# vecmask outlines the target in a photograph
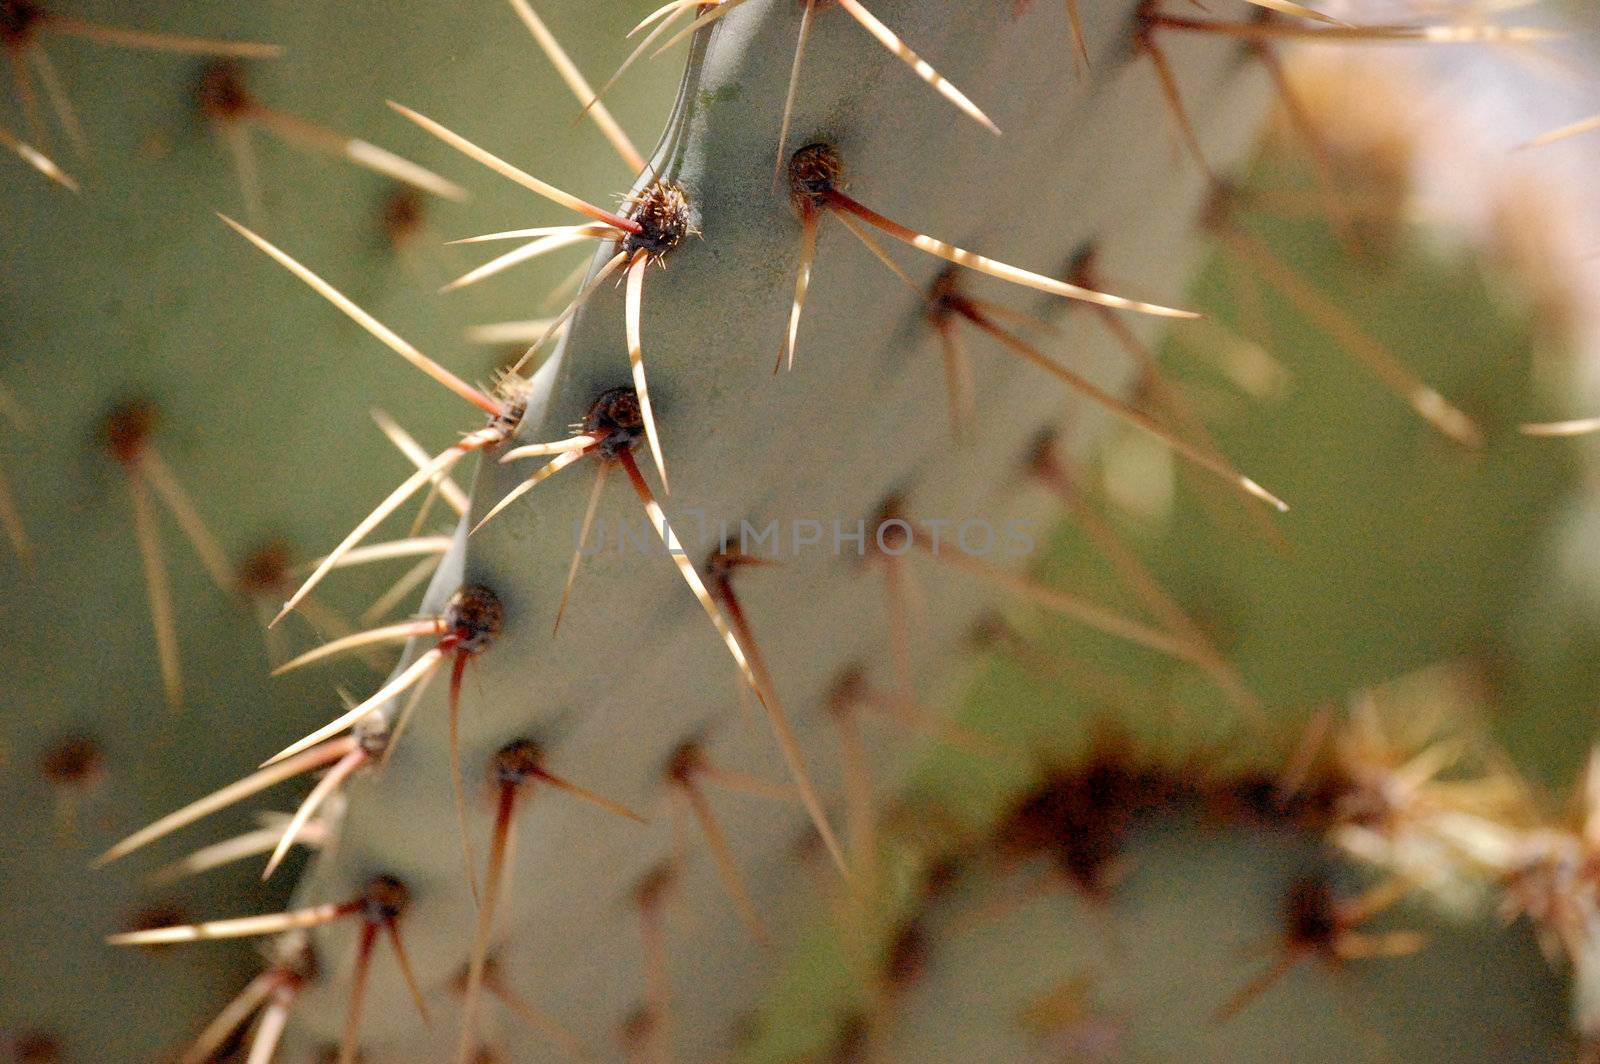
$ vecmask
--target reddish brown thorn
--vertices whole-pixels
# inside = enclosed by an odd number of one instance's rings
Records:
[[[1174,71],[1165,54],[1155,42],[1151,24],[1144,21],[1135,39],[1137,46],[1149,57],[1160,84],[1162,96],[1187,152],[1208,181],[1216,181],[1215,174],[1206,158],[1190,116],[1182,100],[1181,91]]]
[[[499,634],[504,622],[504,606],[492,590],[479,584],[459,589],[447,605],[444,614],[445,632],[438,649],[454,656],[451,665],[447,714],[449,745],[448,757],[454,801],[468,882],[475,901],[479,896],[475,870],[476,864],[468,821],[465,787],[461,765],[459,737],[461,694],[465,670],[469,661],[486,649]]]
[[[485,964],[482,987],[516,1017],[542,1033],[555,1044],[572,1060],[589,1060],[593,1055],[579,1038],[555,1018],[513,990],[497,962],[491,959]]]
[[[985,257],[911,229],[880,214],[844,193],[844,165],[838,153],[831,145],[818,143],[801,148],[790,158],[789,171],[791,198],[798,208],[807,203],[817,210],[829,210],[841,216],[847,214],[888,235],[952,263],[982,272],[999,279],[1058,296],[1164,317],[1196,318],[1194,313],[1135,301],[1089,290]]]
[[[843,850],[829,822],[818,795],[798,739],[782,704],[749,620],[733,587],[732,576],[738,569],[759,563],[757,559],[735,552],[724,550],[713,557],[709,566],[711,593],[724,609],[738,642],[746,648],[751,670],[770,693],[770,700],[762,700],[762,705],[787,768],[810,818],[836,866],[849,879],[849,873]]]
[[[1483,434],[1475,421],[1420,378],[1376,340],[1354,318],[1323,295],[1297,271],[1273,253],[1269,247],[1230,217],[1224,190],[1223,201],[1211,215],[1211,231],[1229,253],[1250,265],[1258,276],[1343,347],[1349,355],[1367,367],[1383,385],[1441,433],[1468,448],[1482,448]]]
[[[726,835],[717,821],[708,801],[699,786],[697,769],[703,756],[698,746],[692,743],[681,745],[671,756],[664,771],[665,781],[682,799],[701,831],[723,887],[740,918],[758,942],[764,946],[771,946],[771,938],[757,911],[744,878],[734,858]]]
[[[1259,717],[1259,702],[1244,684],[1236,669],[1227,662],[1208,635],[1161,584],[1150,569],[1104,517],[1084,498],[1073,475],[1059,459],[1051,442],[1046,439],[1036,450],[1029,468],[1039,481],[1061,499],[1097,550],[1111,565],[1124,585],[1165,629],[1190,645],[1203,660],[1202,667],[1240,709]]]
[[[668,1064],[673,1058],[674,1025],[672,1021],[673,1003],[666,939],[665,909],[668,898],[678,885],[679,871],[676,863],[668,861],[653,868],[638,882],[631,895],[639,916],[644,959],[644,1006],[638,1015],[648,1022],[648,1040],[657,1064]]]
[[[458,1048],[458,1064],[469,1064],[472,1051],[477,1044],[476,1023],[479,995],[482,988],[496,912],[506,873],[506,856],[518,794],[523,785],[542,774],[539,766],[540,752],[532,742],[517,741],[501,749],[490,764],[491,783],[498,790],[485,883],[470,953],[463,1002],[462,1026]]]
[[[871,762],[860,730],[857,709],[866,680],[858,667],[845,671],[836,682],[827,702],[828,711],[839,733],[839,755],[845,802],[846,835],[857,881],[863,896],[870,897],[877,887],[878,859]]]
[[[366,989],[370,978],[372,957],[378,934],[383,931],[389,939],[404,981],[425,1024],[430,1023],[429,1013],[402,942],[398,924],[410,902],[410,893],[403,883],[393,877],[379,876],[369,882],[354,911],[362,917],[362,925],[352,971],[350,1001],[340,1045],[339,1064],[353,1064],[357,1057],[357,1045]]]

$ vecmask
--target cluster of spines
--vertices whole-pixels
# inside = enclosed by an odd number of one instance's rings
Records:
[[[647,268],[692,233],[691,208],[681,188],[659,181],[631,201],[625,214],[615,214],[559,193],[551,197],[588,215],[595,224],[571,227],[564,234],[518,231],[515,236],[591,238],[616,242],[617,252],[582,291],[572,310],[607,276],[618,270],[624,271],[628,291],[627,310],[628,352],[635,387],[606,394],[595,401],[597,411],[619,403],[632,403],[632,411],[626,420],[591,411],[580,433],[568,441],[520,448],[503,456],[507,459],[538,456],[555,458],[526,482],[527,487],[592,453],[600,459],[593,498],[597,499],[608,468],[621,467],[652,518],[652,524],[667,538],[672,532],[631,454],[636,439],[647,439],[665,490],[666,466],[651,414],[644,368],[641,317],[643,279]],[[455,616],[420,620],[348,637],[335,649],[342,650],[388,640],[440,636],[439,642],[366,701],[274,759],[276,763],[315,750],[319,757],[302,767],[331,769],[281,834],[269,865],[270,872],[291,844],[306,831],[319,803],[368,760],[382,755],[386,743],[397,736],[405,715],[400,713],[392,732],[371,727],[376,711],[388,709],[408,688],[421,686],[439,666],[452,663],[453,715],[465,662],[488,642],[464,632],[477,631],[461,620],[459,599]],[[973,268],[1047,292],[1087,300],[1105,307],[1180,316],[1181,312],[1104,295],[1086,283],[1061,282],[990,260],[917,232],[883,217],[843,192],[843,166],[828,145],[811,145],[794,154],[789,163],[792,198],[802,222],[802,247],[814,246],[814,226],[824,212],[843,221],[881,257],[887,259],[861,226],[867,226],[959,265]],[[495,448],[509,441],[520,417],[513,398],[486,395],[450,375],[285,255],[234,222],[241,231],[305,279],[390,346],[489,414],[491,424],[428,462],[342,545],[324,560],[311,580],[293,595],[285,610],[306,604],[305,596],[322,576],[350,558],[363,535],[417,491],[432,485],[441,489],[452,466],[470,452]],[[170,599],[159,576],[160,558],[150,533],[154,518],[146,488],[155,488],[190,537],[208,568],[228,590],[235,579],[220,565],[221,555],[208,540],[200,526],[167,489],[177,484],[169,475],[153,472],[162,468],[148,445],[148,427],[130,433],[120,417],[108,420],[107,447],[128,472],[136,529],[140,531],[148,572],[152,612],[155,617],[159,643],[170,638]],[[748,626],[737,620],[738,609],[725,570],[712,565],[712,588],[708,588],[694,565],[677,552],[678,565],[734,656],[749,687],[765,703],[777,700],[770,681],[757,666],[759,655]],[[1070,377],[1070,371],[1054,367],[1022,340],[1007,341],[995,318],[1004,316],[1004,310],[964,297],[948,275],[928,297],[931,317],[942,337],[952,326],[950,314],[977,326],[1012,350],[1094,396],[1093,386]],[[207,83],[212,88],[200,98],[210,117],[237,121],[250,118],[277,132],[310,128],[291,121],[262,117],[276,114],[252,101],[224,67],[208,71]],[[1251,495],[1277,504],[1277,499],[1232,469],[1223,457],[1186,442],[1129,407],[1126,414],[1159,433],[1199,467],[1236,483]],[[1197,631],[1152,633],[1151,642],[1165,641],[1177,654],[1215,671],[1220,683],[1227,672],[1226,664],[1204,645]],[[389,930],[398,946],[397,920],[401,906],[363,902],[364,924],[371,932],[364,941],[366,954],[378,930]],[[1150,28],[1200,30],[1246,36],[1241,24],[1213,23],[1151,15],[1145,24]],[[1350,28],[1344,39],[1399,37],[1426,39],[1499,39],[1493,35],[1389,33],[1387,27]],[[505,173],[515,169],[419,115],[399,109],[434,132]],[[811,257],[803,254],[801,280],[797,287],[791,324],[784,352],[791,364]],[[953,100],[966,100],[956,91],[903,45],[890,47],[912,63],[920,75]],[[666,773],[666,779],[692,800],[695,759],[689,758]],[[176,671],[176,647],[169,644],[160,649],[169,698],[175,702],[181,692]],[[947,369],[951,382],[953,422],[961,406],[959,382],[963,372],[963,356],[951,355]],[[848,10],[878,37],[883,26],[856,4],[850,4]],[[729,0],[706,11],[694,25],[705,24],[737,6],[737,0]],[[1320,33],[1337,38],[1333,30],[1249,31],[1270,38]],[[366,142],[340,141],[343,152],[358,161],[373,154],[359,147]],[[553,190],[518,170],[516,179],[548,196]],[[571,311],[554,321],[529,355],[564,325]],[[904,710],[915,700],[903,689],[888,700]],[[1040,478],[1059,484],[1059,472],[1047,464],[1040,466]],[[518,3],[519,12],[532,28],[537,19],[525,5]],[[337,733],[355,725],[359,733],[347,740],[333,739]],[[513,377],[503,394],[515,397],[521,381]],[[1163,627],[1177,629],[1183,626],[1174,614],[1163,620]],[[798,787],[806,788],[802,766],[793,763]],[[1401,378],[1396,385],[1401,392],[1421,387]],[[1104,394],[1097,397],[1115,409],[1124,405]],[[817,826],[831,839],[825,820],[816,812]],[[576,557],[566,584],[569,592],[577,570]],[[1039,589],[1015,580],[1015,585],[1037,595]],[[1158,591],[1147,597],[1152,609],[1157,609]],[[1427,414],[1425,396],[1414,403]],[[448,188],[436,186],[428,190],[450,195]],[[341,1052],[352,1055],[353,1037]],[[221,114],[219,99],[227,103],[228,115]],[[885,560],[885,572],[893,573],[894,563]],[[485,959],[477,960],[480,983]],[[460,792],[460,769],[456,766],[458,800]],[[389,915],[378,918],[370,915],[380,909]],[[146,941],[162,941],[145,931]],[[1464,430],[1452,433],[1459,438],[1468,434]],[[545,244],[541,250],[566,244]],[[1147,43],[1153,57],[1160,53]],[[807,4],[808,20],[814,5]],[[986,122],[980,111],[973,116]],[[1121,621],[1124,632],[1133,630]],[[922,541],[914,535],[907,542]],[[1079,619],[1093,614],[1085,610]]]

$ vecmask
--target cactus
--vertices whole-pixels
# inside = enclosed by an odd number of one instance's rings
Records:
[[[1240,527],[1257,527],[1280,493],[1299,506],[1284,534],[1362,527],[1314,501],[1336,474],[1297,453],[1274,458],[1296,417],[1341,409],[1325,395],[1212,445],[1141,358],[1210,236],[1272,280],[1227,172],[1249,150],[1277,68],[1241,61],[1233,34],[1304,33],[1305,9],[1257,22],[1248,4],[1194,19],[1129,2],[994,12],[939,2],[820,5],[757,1],[664,8],[656,44],[688,26],[686,72],[648,167],[604,110],[601,139],[571,128],[569,99],[515,32],[547,33],[530,8],[513,4],[488,33],[421,10],[402,30],[425,59],[372,47],[390,14],[231,13],[227,33],[287,45],[285,59],[243,67],[145,62],[147,93],[119,96],[116,129],[85,120],[103,167],[77,201],[36,181],[18,201],[19,231],[60,235],[21,243],[6,276],[20,314],[15,404],[48,430],[5,446],[16,502],[0,513],[36,569],[6,589],[18,688],[4,743],[43,770],[10,779],[16,809],[57,803],[62,820],[27,819],[5,875],[21,887],[6,938],[52,959],[26,972],[0,1018],[18,1056],[143,1058],[224,1051],[245,1021],[252,1058],[545,1059],[565,1054],[695,1059],[722,1054],[812,897],[795,844],[818,833],[846,912],[875,919],[901,868],[870,807],[917,726],[1001,763],[1015,795],[1028,754],[937,711],[962,680],[975,626],[1016,590],[1144,648],[1088,640],[1089,651],[1172,685],[1172,699],[1226,723],[1351,689],[1458,648],[1430,639],[1315,661],[1286,653],[1248,570],[1270,547],[1179,519],[1167,563],[1203,550],[1218,566],[1178,604],[1146,594],[1154,625],[1017,577],[1028,551],[921,553],[930,529],[1045,539],[1066,470],[1119,419],[1193,472],[1195,494]],[[1531,531],[1493,536],[1468,516],[1548,507],[1564,471],[1500,437],[1521,378],[1395,358],[1316,299],[1329,379],[1371,396],[1372,445],[1438,447],[1412,484],[1456,476],[1465,497],[1431,559],[1458,552],[1461,599],[1396,595],[1419,637],[1468,603],[1500,603],[1494,563],[1525,548]],[[266,152],[240,175],[205,140],[214,131],[235,153],[256,128],[451,199],[469,188],[487,225],[547,227],[558,216],[511,184],[469,168],[377,105],[390,96],[402,117],[587,220],[526,238],[518,259],[595,239],[601,247],[539,371],[475,387],[502,359],[440,358],[467,317],[524,320],[572,263],[556,264],[486,314],[489,286],[424,304],[405,270],[442,281],[446,259],[420,239],[436,202],[357,171]],[[387,680],[353,671],[345,710],[309,672],[269,684],[249,605],[297,607],[268,637],[277,664],[307,645],[299,614],[337,638],[341,618],[322,601],[384,590],[365,566],[302,585],[286,558],[326,551],[398,482],[464,504],[461,522],[413,544],[437,568],[413,618],[333,647],[406,646]],[[233,868],[177,890],[82,866],[118,838],[117,857],[189,823],[160,819],[277,751],[246,791],[325,769],[295,820],[266,822],[200,864],[252,850],[276,869],[294,841],[319,847],[288,898]],[[351,419],[372,403],[403,411],[424,441],[460,427],[463,397],[490,419],[414,471],[379,448],[348,470]],[[624,17],[547,5],[552,26],[589,24],[578,59],[614,63]],[[641,63],[607,97],[622,118],[665,111],[665,68]],[[362,327],[339,331],[340,367],[297,360],[329,345],[327,299]],[[115,230],[139,251],[87,261],[67,251]],[[268,932],[267,957],[180,942]],[[506,117],[506,100],[561,100],[539,128]],[[1224,583],[1248,603],[1220,620],[1191,609]],[[362,58],[333,89],[325,59],[336,39]],[[111,700],[80,663],[91,655],[117,671]],[[626,170],[639,176],[620,208],[600,206]],[[470,491],[429,481],[477,461]],[[757,562],[766,528],[777,527],[781,566]],[[1487,456],[1468,479],[1455,441],[1478,444]],[[1160,418],[1125,400],[1142,373]],[[447,386],[434,394],[375,340]],[[77,378],[51,389],[41,368],[52,357]],[[1375,589],[1390,577],[1369,547],[1361,562]],[[34,470],[81,470],[67,493]],[[1085,552],[1071,542],[1050,556],[1063,573]],[[162,956],[95,948],[104,934]],[[240,240],[206,213],[241,213]],[[69,175],[63,153],[18,140]],[[83,375],[83,349],[118,354]],[[190,10],[155,24],[188,33]],[[1465,28],[1461,40],[1523,36]],[[287,411],[249,400],[294,394]],[[1226,308],[1212,283],[1196,306]],[[1309,313],[1292,279],[1284,302]],[[358,217],[328,199],[366,201]]]

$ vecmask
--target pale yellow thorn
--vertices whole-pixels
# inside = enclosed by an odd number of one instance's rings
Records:
[[[201,848],[152,872],[145,881],[153,885],[168,884],[246,859],[271,853],[278,843],[289,820],[289,815],[273,813],[261,817],[265,826]],[[302,828],[297,841],[302,845],[317,848],[325,846],[331,836],[325,821],[311,821]]]
[[[891,30],[874,16],[857,0],[835,0],[838,4],[871,34],[880,44],[907,64],[922,79],[963,112],[998,136],[1002,132],[969,98],[935,70]]]
[[[664,33],[676,24],[683,13],[699,5],[700,0],[675,0],[645,17],[627,36],[631,38],[657,19],[662,19],[624,60],[598,92],[596,99],[606,96],[615,85]]]
[[[804,54],[811,34],[817,0],[805,0],[798,36],[783,108],[774,172],[774,185],[779,183],[785,163],[787,143],[797,96]]]
[[[453,536],[443,535],[413,537],[355,548],[347,552],[339,559],[333,568],[344,568],[421,555],[441,555],[448,552],[454,541]],[[317,559],[307,565],[313,567],[323,559]]]
[[[424,354],[292,257],[246,227],[225,215],[219,215],[223,221],[307,285],[395,353],[445,387],[495,417],[501,412],[501,406]]]
[[[40,173],[75,193],[79,191],[78,183],[41,151],[21,140],[4,128],[0,126],[0,146],[6,147]]]
[[[420,681],[412,689],[408,697],[393,721],[380,763],[386,765],[389,758],[397,748],[409,725],[415,711],[439,674],[439,670],[433,670],[426,673]]]
[[[166,507],[193,548],[215,585],[226,594],[232,593],[235,586],[235,576],[226,555],[201,518],[196,507],[159,454],[147,442],[138,459],[139,472],[149,483]]]
[[[292,994],[283,994],[262,1012],[245,1064],[271,1064],[286,1026],[292,1001]]]
[[[629,232],[639,232],[638,225],[546,183],[476,145],[431,119],[394,101],[389,101],[389,106],[406,118],[457,150],[504,177],[560,205],[601,222]]]
[[[263,1005],[266,1000],[281,983],[283,976],[278,970],[268,970],[257,975],[233,998],[225,1005],[179,1058],[181,1064],[205,1064],[213,1059],[231,1035],[248,1021]]]
[[[24,51],[8,47],[7,55],[24,120],[30,136],[40,143],[48,143],[48,134],[39,105],[38,97],[29,72]]]
[[[540,483],[585,456],[586,450],[575,450],[562,452],[509,492],[472,528],[471,534],[475,534],[495,517],[523,495],[532,490]],[[591,445],[595,442],[590,438]]]
[[[1520,146],[1519,150],[1533,149],[1592,132],[1600,129],[1600,115],[1596,115],[1545,133]]]
[[[552,322],[547,332],[530,346],[512,367],[512,373],[519,372],[531,357],[551,338],[558,334],[570,319],[600,285],[608,277],[627,260],[627,252],[618,250],[580,290],[570,303]]]
[[[1286,0],[1247,0],[1247,2],[1264,9],[1287,15],[1303,18],[1328,25],[1350,27],[1348,23],[1306,6]]]
[[[1178,436],[1145,413],[1095,385],[1086,378],[1044,355],[1032,346],[981,318],[967,318],[978,328],[1012,351],[1065,383],[1122,420],[1154,436],[1175,453],[1195,466],[1240,489],[1248,495],[1268,504],[1280,512],[1288,512],[1288,505],[1254,480],[1239,473],[1229,465]]]
[[[774,783],[753,774],[724,768],[710,764],[702,764],[696,768],[696,775],[722,789],[736,793],[787,804],[800,804],[800,798],[796,788],[791,785]]]
[[[887,252],[883,245],[874,238],[870,230],[857,219],[845,213],[835,212],[834,217],[854,234],[872,254],[894,274],[911,293],[924,302],[929,301],[926,292],[911,277]]]
[[[348,903],[332,903],[314,907],[272,914],[226,919],[110,935],[106,938],[109,944],[121,946],[163,945],[197,941],[259,936],[318,926],[332,922],[352,912]]]
[[[645,161],[621,127],[601,102],[579,70],[526,0],[509,0],[512,7],[569,88],[632,173],[637,174],[645,170]]]
[[[415,638],[441,635],[447,630],[447,622],[439,617],[417,621],[410,621],[351,634],[318,646],[275,668],[270,675],[277,676],[295,670],[343,653],[380,643],[405,641]]]
[[[325,802],[354,773],[370,758],[366,751],[358,746],[334,764],[300,805],[285,828],[262,873],[262,881],[268,880],[299,837],[306,825]]]
[[[450,246],[513,240],[524,240],[553,235],[576,234],[600,237],[621,238],[624,234],[609,225],[594,223],[572,225],[541,226],[481,234],[445,242]]]
[[[639,471],[631,453],[625,451],[618,458],[647,513],[648,519],[695,598],[699,602],[750,686],[765,703],[767,695],[754,673],[741,644],[704,584],[694,565],[687,557],[665,515]]]
[[[687,26],[658,48],[651,58],[658,57],[698,31],[723,17],[739,7],[745,0],[718,0],[715,7],[708,11],[700,14]]]
[[[644,278],[649,264],[649,254],[641,250],[635,252],[627,273],[625,296],[625,332],[632,378],[649,447],[662,483],[664,495],[670,493],[666,466],[647,385],[642,348],[642,298]]]
[[[827,200],[834,209],[848,211],[887,234],[926,252],[956,264],[988,274],[997,278],[1051,294],[1104,306],[1162,317],[1192,319],[1200,317],[1197,313],[1132,300],[1087,289],[999,262],[914,231],[879,214],[841,193],[830,191]]]
[[[1260,277],[1344,347],[1349,354],[1368,367],[1380,381],[1438,431],[1466,447],[1477,449],[1483,446],[1483,435],[1475,421],[1420,378],[1363,329],[1359,322],[1324,297],[1316,288],[1257,238],[1236,227],[1221,226],[1213,231],[1230,251],[1253,266]]]
[[[501,464],[532,457],[547,457],[574,451],[586,450],[598,443],[594,435],[582,434],[554,442],[523,445],[508,451],[499,458]]]
[[[840,747],[839,754],[845,802],[846,831],[854,859],[855,873],[863,894],[870,897],[877,886],[878,859],[870,761],[853,709],[846,704],[834,707],[833,717],[839,732]]]
[[[1593,434],[1600,431],[1600,418],[1585,418],[1573,420],[1543,423],[1531,423],[1520,425],[1520,431],[1526,435],[1540,437],[1569,437]]]
[[[0,470],[0,527],[4,532],[18,558],[25,567],[31,567],[35,556],[35,552],[4,474]]]
[[[160,545],[159,531],[145,480],[136,465],[126,469],[135,538],[145,576],[148,605],[150,610],[165,698],[169,709],[176,711],[182,707],[183,692],[173,603]]]
[[[81,158],[90,154],[88,141],[76,111],[61,79],[41,44],[36,43],[29,53],[36,67],[47,98],[69,140]]]
[[[799,742],[743,608],[729,585],[724,583],[724,595],[730,622],[740,643],[748,647],[750,669],[761,687],[739,685],[740,704],[743,709],[745,691],[755,690],[799,797],[831,858],[846,882],[852,878],[844,852],[823,808]]]
[[[75,18],[49,14],[45,25],[49,31],[93,40],[99,43],[137,49],[174,52],[187,54],[245,58],[274,58],[284,54],[282,46],[263,43],[213,39],[137,30],[98,24]]]
[[[440,287],[440,293],[453,291],[475,284],[520,264],[580,243],[600,235],[592,232],[580,231],[545,236],[532,241],[494,258]]]
[[[784,345],[780,349],[778,363],[774,366],[775,371],[786,363],[789,370],[793,368],[799,328],[809,288],[811,275],[815,257],[820,213],[808,206],[803,210],[799,265]]]
[[[373,605],[367,606],[358,620],[364,624],[377,624],[408,595],[437,570],[441,557],[424,558],[407,570],[381,595],[373,600]]]
[[[257,158],[248,127],[241,122],[230,121],[217,124],[215,128],[233,162],[240,186],[240,191],[245,213],[253,225],[262,226],[265,221],[264,196]]]
[[[417,469],[422,469],[432,458],[411,435],[383,410],[374,408],[368,413],[388,439]],[[466,494],[451,477],[440,475],[433,483],[448,505],[459,515],[464,515],[469,506]]]
[[[437,647],[426,652],[381,687],[371,696],[334,720],[276,754],[264,764],[273,765],[333,736],[355,724],[386,701],[403,693],[439,666],[444,659],[445,651]]]
[[[459,202],[471,198],[464,189],[427,169],[391,152],[358,138],[354,138],[305,118],[253,102],[245,113],[245,117],[263,126],[292,144],[344,158],[359,166],[431,194]]]
[[[460,186],[392,152],[357,138],[348,138],[344,144],[343,153],[352,162],[359,166],[440,197],[463,203],[470,198],[469,193]]]
[[[632,38],[652,24],[670,15],[677,15],[686,11],[705,5],[706,0],[669,0],[669,2],[657,8],[647,15],[627,33],[627,37]]]
[[[1444,44],[1495,43],[1501,44],[1528,43],[1560,39],[1565,35],[1560,32],[1538,27],[1478,24],[1406,26],[1384,25],[1340,25],[1317,28],[1292,23],[1268,21],[1252,22],[1195,19],[1163,15],[1151,17],[1152,24],[1170,29],[1201,32],[1252,40],[1288,40],[1329,43],[1397,43],[1416,42]]]
[[[553,624],[553,633],[559,631],[583,556],[584,549],[594,522],[610,468],[610,463],[600,463],[579,530],[575,546]]]
[[[498,436],[494,430],[480,430],[439,454],[425,467],[416,472],[398,487],[384,500],[324,559],[284,606],[270,624],[275,625],[298,605],[337,564],[344,554],[358,545],[375,528],[438,473],[446,472],[472,450],[494,441]]]
[[[549,332],[554,320],[550,318],[539,318],[482,324],[468,327],[464,334],[470,342],[494,346],[516,343],[529,343],[539,340]]]
[[[120,858],[173,832],[295,776],[338,760],[355,749],[356,739],[345,737],[257,771],[173,812],[129,836],[106,851],[92,863],[98,867]]]

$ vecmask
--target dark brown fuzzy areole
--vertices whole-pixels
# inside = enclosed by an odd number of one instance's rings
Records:
[[[25,1032],[14,1040],[12,1051],[17,1064],[58,1064],[66,1058],[60,1040],[53,1035],[42,1031]]]
[[[100,425],[100,438],[105,447],[116,460],[125,464],[136,462],[142,455],[147,440],[154,432],[159,422],[159,413],[153,405],[141,400],[133,400],[117,405],[107,414]]]
[[[398,920],[410,904],[410,891],[398,878],[382,874],[369,881],[362,897],[362,910],[364,921],[374,925],[386,925]]]
[[[657,181],[630,198],[628,217],[641,227],[640,232],[627,235],[622,248],[629,255],[642,250],[656,260],[675,248],[687,237],[695,233],[692,221],[692,209],[686,194],[680,185],[669,181]]]
[[[542,751],[538,744],[526,739],[513,741],[498,751],[490,761],[490,782],[497,786],[516,786],[537,775],[540,771]]]
[[[845,188],[845,171],[842,159],[835,147],[824,143],[814,143],[797,150],[791,158],[788,169],[791,197],[797,209],[819,210],[826,206],[826,192]]]
[[[195,93],[196,106],[203,117],[211,121],[227,123],[241,119],[255,106],[254,99],[246,87],[241,64],[232,60],[218,60],[207,64],[203,69]]]
[[[290,580],[293,564],[293,553],[286,540],[274,539],[263,544],[248,554],[238,566],[236,581],[239,591],[253,598],[274,598],[293,590]]]
[[[47,750],[40,760],[41,769],[46,779],[58,787],[80,789],[90,787],[103,777],[105,769],[105,752],[94,739],[83,736],[75,736],[58,742]]]
[[[446,637],[452,651],[475,655],[482,652],[500,632],[504,621],[504,607],[498,596],[489,588],[479,585],[471,585],[461,589],[452,597],[445,610],[445,619],[448,629]]]
[[[1289,950],[1332,954],[1333,945],[1342,928],[1337,902],[1331,887],[1322,876],[1306,876],[1293,881],[1285,895],[1282,908],[1284,944]]]
[[[30,45],[39,26],[47,17],[47,13],[41,6],[22,0],[0,0],[0,45],[15,50],[23,49]]]
[[[631,450],[643,433],[643,417],[637,395],[632,388],[623,387],[606,390],[592,404],[583,424],[584,431],[601,437],[597,451],[604,457],[614,458],[624,451]]]

